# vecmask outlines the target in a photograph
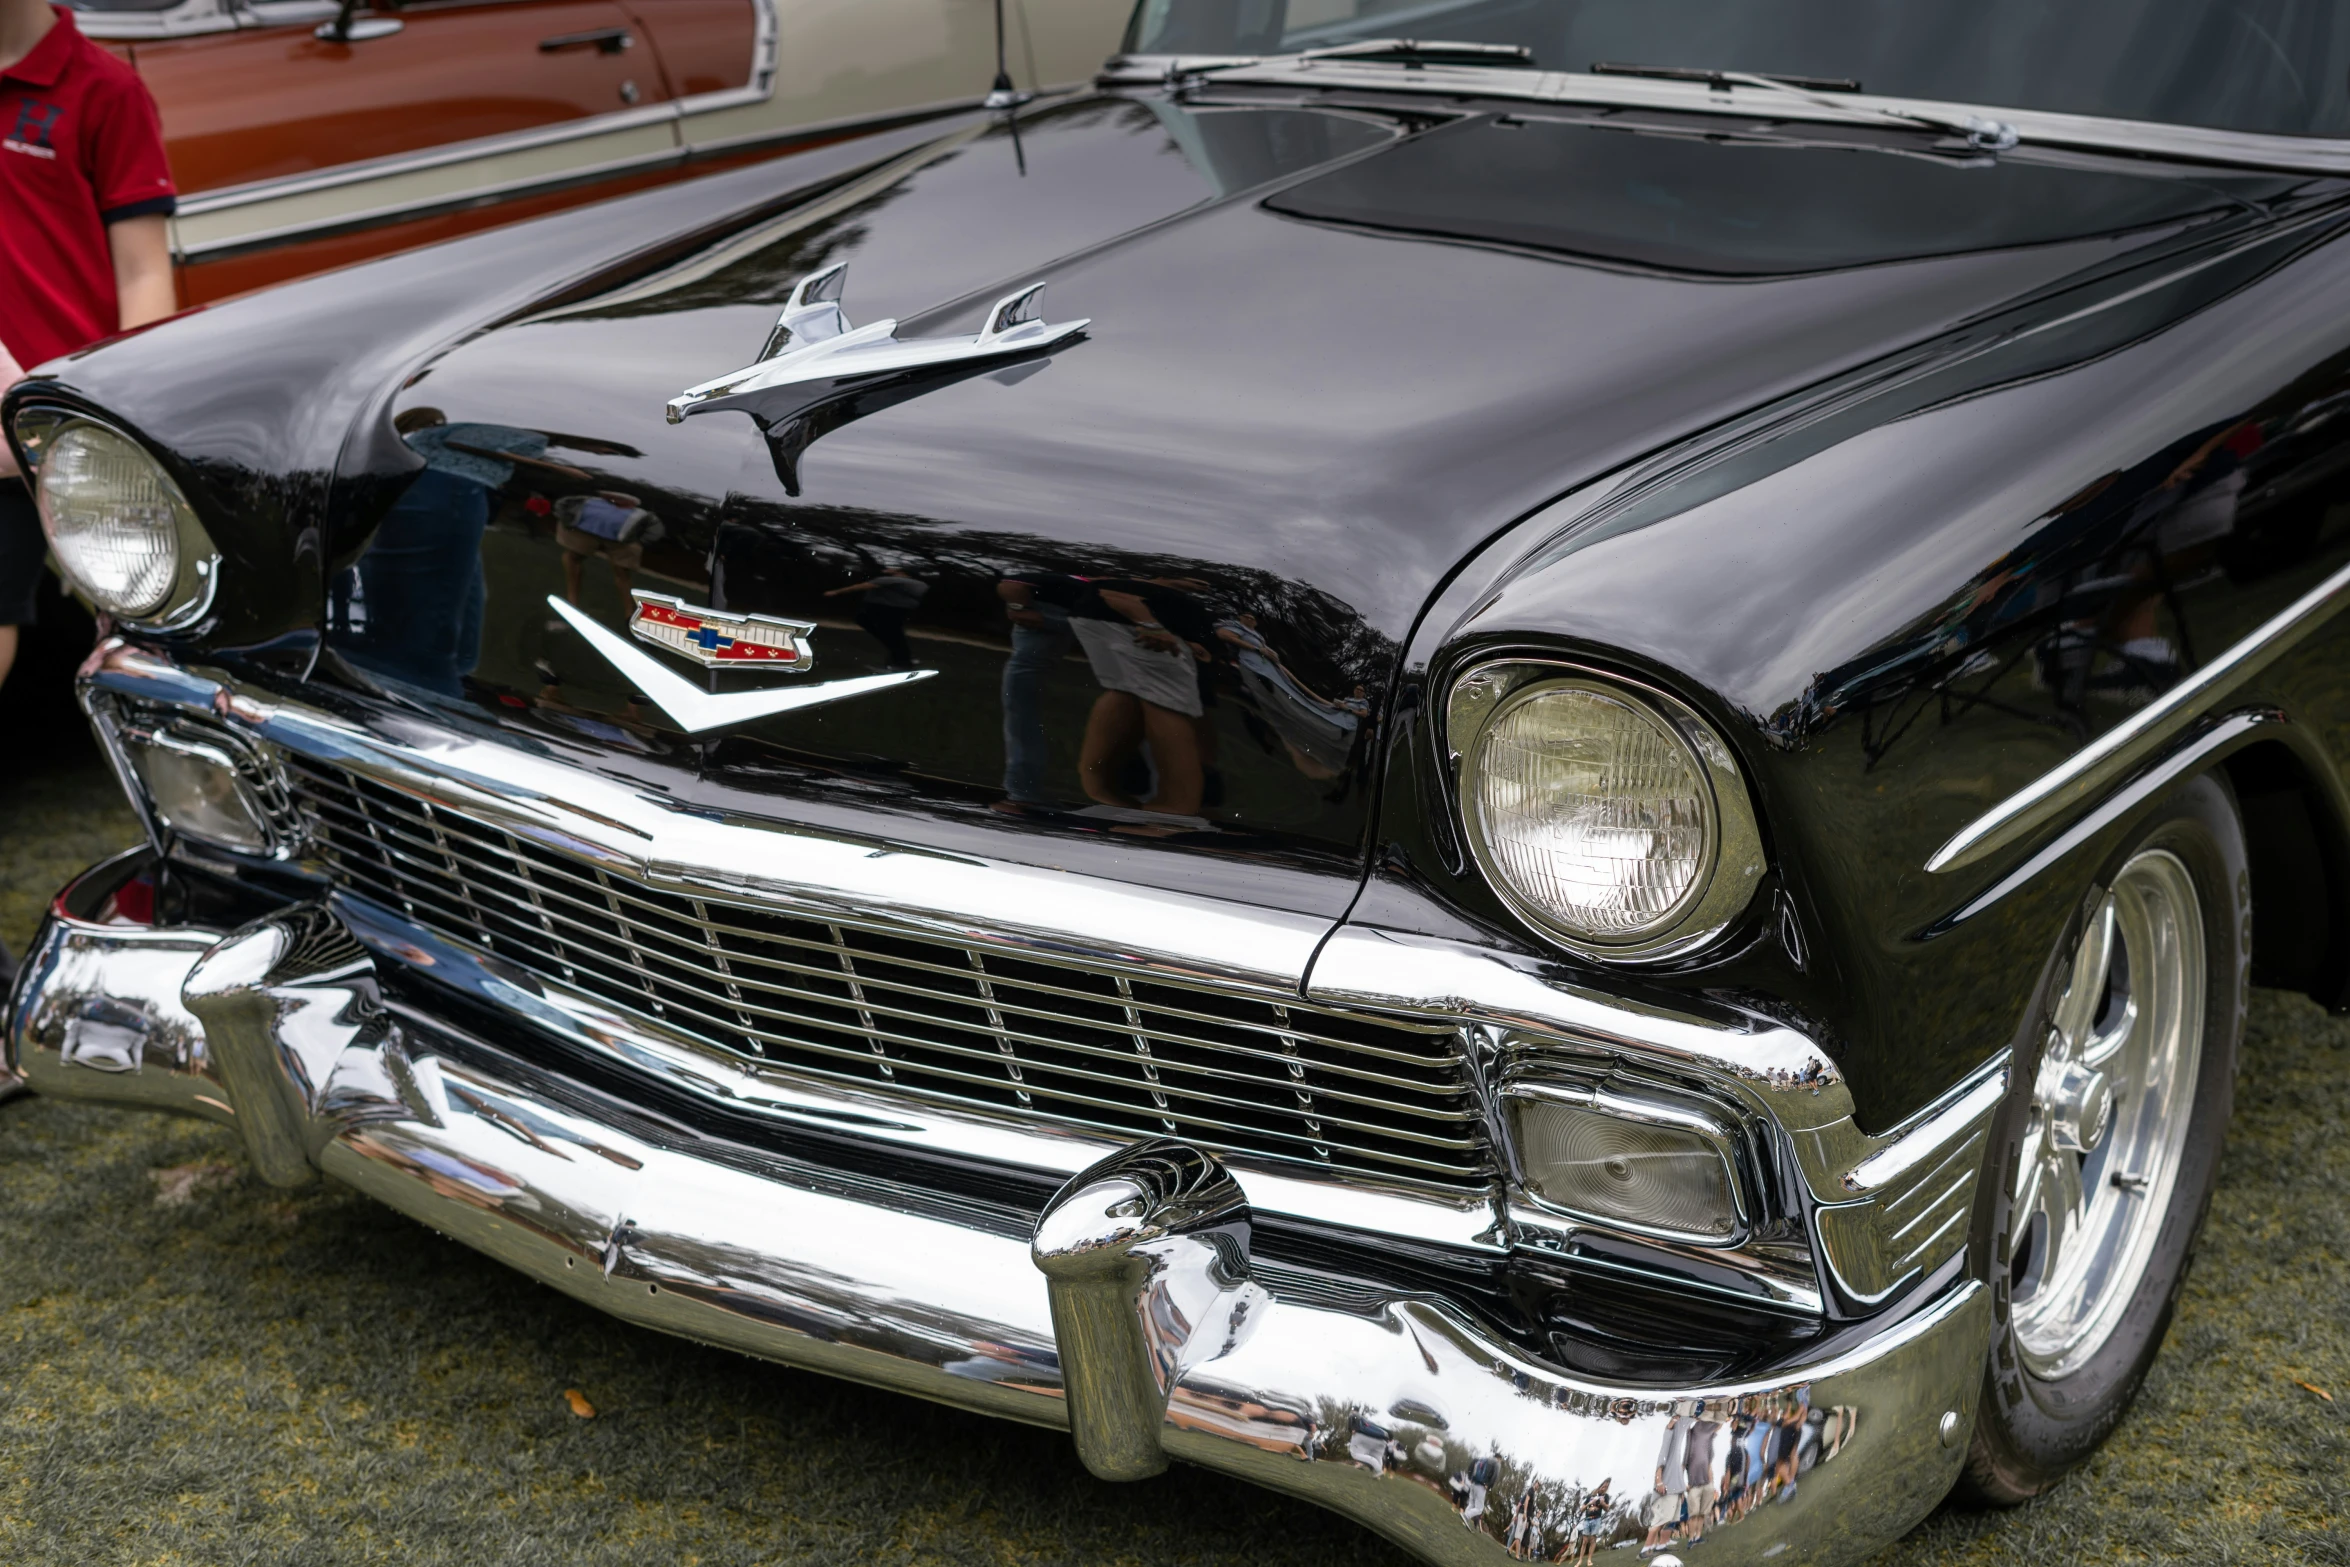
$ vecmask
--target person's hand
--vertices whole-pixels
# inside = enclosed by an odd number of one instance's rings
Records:
[[[24,372],[4,344],[0,344],[0,393],[24,378]],[[21,476],[12,450],[4,440],[0,440],[0,477],[13,478]]]

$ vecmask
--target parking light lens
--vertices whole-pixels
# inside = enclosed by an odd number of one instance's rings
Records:
[[[177,833],[211,844],[253,854],[268,853],[271,843],[260,810],[230,758],[205,745],[191,743],[169,735],[131,738],[126,748],[155,813]]]
[[[1514,1097],[1509,1101],[1515,1150],[1523,1189],[1539,1202],[1574,1215],[1668,1238],[1718,1244],[1735,1240],[1742,1226],[1734,1176],[1719,1142],[1689,1128],[1633,1119],[1592,1106],[1539,1097]]]

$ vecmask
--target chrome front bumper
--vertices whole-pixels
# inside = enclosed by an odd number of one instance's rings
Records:
[[[1704,1506],[1703,1491],[1658,1500],[1659,1452],[1698,1421],[1715,1422],[1717,1519],[1705,1533],[1708,1561],[1854,1562],[1899,1535],[1941,1499],[1957,1473],[1980,1379],[1990,1308],[1980,1285],[1964,1281],[1866,1341],[1774,1381],[1670,1388],[1601,1385],[1532,1360],[1448,1303],[1413,1294],[1329,1304],[1267,1289],[1251,1270],[1249,1176],[1179,1143],[1138,1144],[1076,1174],[1040,1219],[697,1141],[519,1064],[503,1072],[436,1018],[382,1005],[372,952],[325,906],[305,905],[232,933],[97,921],[69,887],[27,959],[0,1054],[0,1085],[204,1116],[237,1127],[265,1180],[293,1185],[321,1170],[589,1304],[664,1331],[986,1413],[1072,1430],[1081,1458],[1105,1477],[1140,1477],[1176,1457],[1307,1498],[1356,1519],[1432,1561],[1463,1564],[1558,1554],[1604,1481],[1603,1541],[1645,1538],[1654,1514]],[[1728,1497],[1740,1449],[1754,1450],[1757,1477],[1742,1497]]]

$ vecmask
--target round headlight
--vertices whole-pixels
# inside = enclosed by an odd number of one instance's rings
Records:
[[[1743,905],[1760,871],[1760,855],[1752,817],[1725,746],[1679,703],[1594,680],[1551,677],[1556,669],[1479,672],[1487,698],[1466,748],[1463,793],[1471,840],[1489,879],[1510,903],[1570,945],[1606,956],[1648,955],[1710,935]]]
[[[205,537],[189,504],[172,477],[134,440],[102,425],[75,420],[48,439],[38,467],[36,495],[43,526],[60,570],[97,606],[118,617],[136,620],[154,616],[190,595],[189,568],[208,572],[210,561],[190,562],[189,541]]]

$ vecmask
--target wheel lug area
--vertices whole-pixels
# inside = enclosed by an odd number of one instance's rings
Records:
[[[2104,1139],[2112,1121],[2114,1105],[2111,1085],[2104,1073],[2076,1062],[2053,1062],[2042,1072],[2038,1097],[2045,1106],[2051,1141],[2059,1148],[2078,1154],[2092,1153]]]

